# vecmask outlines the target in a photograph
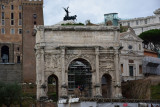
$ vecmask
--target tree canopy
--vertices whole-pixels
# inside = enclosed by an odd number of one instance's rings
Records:
[[[7,106],[8,107],[10,107],[10,105],[16,102],[19,102],[21,98],[21,86],[16,83],[0,83],[0,104],[2,105],[3,104]]]
[[[151,50],[158,51],[160,48],[160,29],[153,29],[151,30],[150,30],[143,32],[138,36],[145,41],[143,43],[145,44],[143,45],[147,45],[147,48],[149,46]]]

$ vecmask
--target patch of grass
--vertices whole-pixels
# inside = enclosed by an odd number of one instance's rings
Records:
[[[21,95],[25,98],[29,98],[36,99],[36,95],[31,93],[24,93]]]
[[[128,30],[128,26],[120,26],[120,33],[125,32]]]
[[[29,87],[32,89],[36,87],[34,84],[30,84]]]
[[[159,85],[151,86],[151,99],[160,99],[160,83]]]
[[[31,99],[27,98],[29,99],[24,99],[22,102],[22,106],[25,107],[31,107],[31,105],[35,105],[36,103],[36,101],[32,99]],[[18,107],[19,107],[19,106],[18,105]]]

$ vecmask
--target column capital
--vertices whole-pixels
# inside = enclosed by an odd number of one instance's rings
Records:
[[[95,54],[98,55],[99,55],[99,46],[95,46]]]
[[[60,46],[61,51],[62,50],[66,48],[65,46]]]
[[[64,55],[65,55],[65,46],[61,46],[60,48],[61,50],[61,54]]]

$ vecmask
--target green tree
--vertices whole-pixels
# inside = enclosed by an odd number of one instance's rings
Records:
[[[143,32],[138,36],[145,41],[143,42],[144,44],[144,45],[148,46],[145,48],[149,48],[147,47],[149,46],[151,50],[158,51],[160,48],[160,29],[153,29],[151,30],[150,30]]]
[[[12,106],[10,105],[18,102],[20,102],[21,98],[21,94],[22,96],[21,91],[21,86],[16,83],[0,83],[0,104],[3,104],[7,106],[8,107]]]

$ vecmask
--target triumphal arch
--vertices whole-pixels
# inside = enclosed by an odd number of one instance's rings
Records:
[[[37,33],[36,34],[36,43],[35,47],[36,53],[36,71],[37,79],[36,77],[37,87],[37,99],[48,97],[47,91],[49,90],[48,85],[50,83],[56,84],[57,88],[56,90],[59,98],[66,98],[70,96],[96,97],[117,98],[121,97],[121,85],[119,65],[119,52],[121,47],[119,41],[119,27],[95,26],[79,26],[55,25],[53,26],[37,26],[36,29]],[[75,92],[76,89],[80,90],[80,95],[77,95]],[[51,77],[54,77],[55,81],[52,81]]]

